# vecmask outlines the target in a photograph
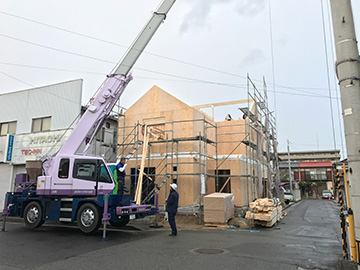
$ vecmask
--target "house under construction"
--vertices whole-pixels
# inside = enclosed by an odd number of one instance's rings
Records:
[[[143,203],[151,202],[155,194],[158,193],[160,206],[164,204],[169,192],[169,184],[174,183],[178,184],[179,200],[179,206],[201,206],[204,195],[216,192],[234,193],[236,207],[246,206],[256,198],[274,196],[278,191],[279,183],[278,176],[277,149],[275,119],[268,109],[266,90],[263,96],[248,77],[248,96],[247,100],[242,100],[191,107],[156,86],[153,87],[128,109],[119,119],[118,146],[118,158],[125,157],[129,160],[126,172],[125,184],[131,187],[131,194],[135,199],[135,189],[142,178],[142,194],[138,199]],[[239,108],[243,113],[243,119],[233,119],[229,116],[223,121],[214,121],[214,107],[230,105],[239,103]],[[206,114],[200,110],[207,107],[212,109],[212,117]]]

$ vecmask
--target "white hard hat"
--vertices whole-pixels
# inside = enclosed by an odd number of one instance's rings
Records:
[[[175,183],[171,183],[173,184],[170,184],[170,186],[173,190],[177,191],[177,185]]]

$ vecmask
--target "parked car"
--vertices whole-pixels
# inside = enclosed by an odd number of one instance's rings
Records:
[[[325,199],[332,198],[332,194],[330,190],[323,190],[322,193],[322,198]]]
[[[284,192],[284,200],[286,204],[289,204],[292,200],[293,202],[293,194],[289,192]]]

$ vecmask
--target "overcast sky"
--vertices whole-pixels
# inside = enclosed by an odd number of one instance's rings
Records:
[[[325,48],[321,0],[177,0],[164,23],[157,32],[133,70],[134,79],[129,85],[121,99],[122,106],[129,107],[155,84],[191,106],[247,98],[246,79],[247,73],[262,92],[264,76],[267,83],[270,111],[276,111],[280,151],[286,151],[286,141],[290,140],[291,151],[334,149],[333,129],[330,110],[329,85],[331,90],[336,138],[336,148],[342,150],[340,119],[338,106],[340,96],[334,74],[333,37],[330,31],[329,4],[327,0],[323,0],[323,6],[326,40]],[[80,78],[84,79],[83,104],[87,102],[122,56],[161,1],[157,0],[115,0],[43,1],[30,0],[24,1],[0,0],[0,93],[12,92]],[[229,112],[234,119],[241,117],[237,106],[215,108],[216,120],[223,120]],[[352,1],[358,40],[360,29],[359,21],[360,1]],[[327,71],[327,60],[329,64],[329,78]]]

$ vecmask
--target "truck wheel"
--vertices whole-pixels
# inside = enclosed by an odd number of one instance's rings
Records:
[[[94,204],[90,203],[84,203],[79,209],[77,215],[77,222],[79,227],[82,232],[87,233],[92,233],[96,231],[101,225],[100,211],[99,210]]]
[[[119,227],[123,227],[127,225],[129,221],[129,216],[123,216],[122,218],[115,222],[115,221],[110,220],[110,222],[111,226],[119,228]]]
[[[43,215],[41,206],[38,202],[34,201],[32,202],[30,202],[25,208],[23,217],[25,222],[26,226],[32,229],[34,229],[40,227],[44,222],[42,215]]]

